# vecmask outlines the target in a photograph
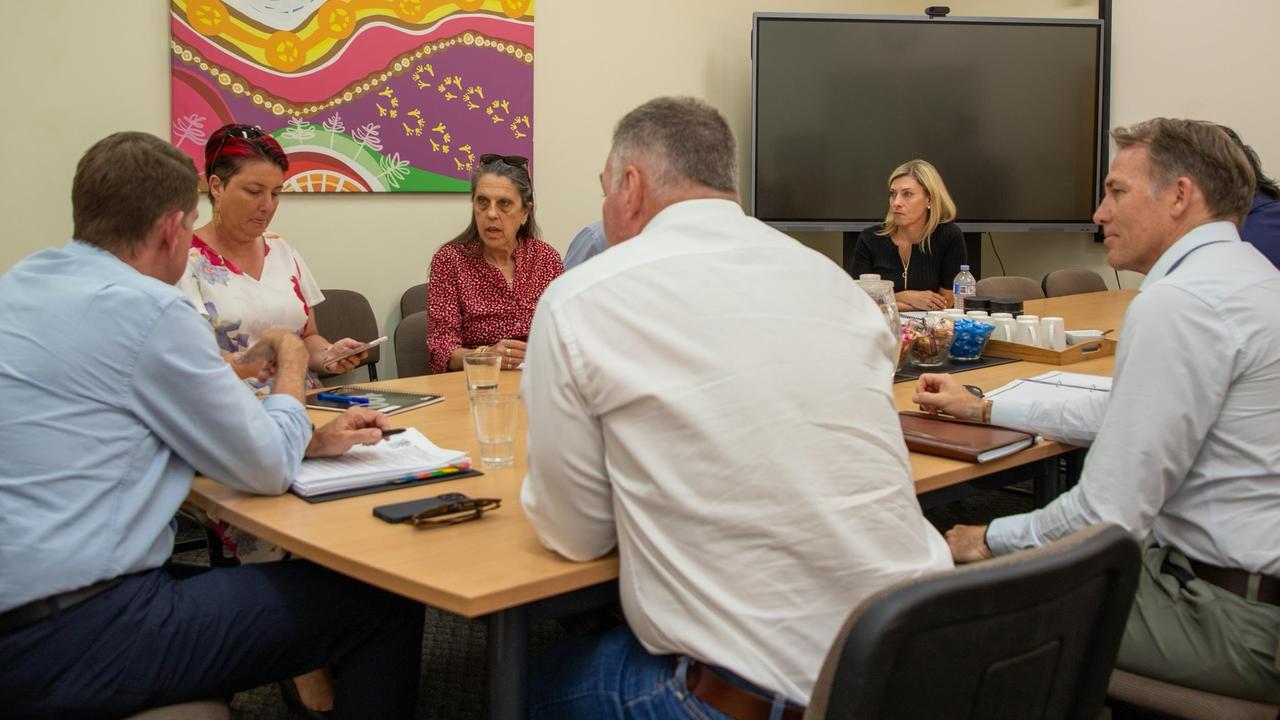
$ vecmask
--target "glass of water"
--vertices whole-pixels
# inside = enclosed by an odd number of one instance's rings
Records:
[[[518,395],[491,392],[476,394],[472,399],[472,413],[480,448],[480,462],[483,466],[495,468],[511,466],[514,460],[514,443],[520,399]]]
[[[478,393],[493,393],[497,391],[500,373],[503,359],[503,355],[492,352],[472,352],[464,355],[463,361],[469,396],[474,400]]]

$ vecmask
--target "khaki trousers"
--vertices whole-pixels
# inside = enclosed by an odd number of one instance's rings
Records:
[[[1150,537],[1143,546],[1143,560],[1135,602],[1128,619],[1117,661],[1117,667],[1137,674],[1196,689],[1260,702],[1280,703],[1280,670],[1277,666],[1277,652],[1280,647],[1280,606],[1250,601],[1196,577],[1182,585],[1176,576],[1160,572],[1166,558],[1191,572],[1186,558],[1176,549],[1159,547]]]

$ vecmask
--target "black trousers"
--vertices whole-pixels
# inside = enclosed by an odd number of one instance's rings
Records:
[[[162,568],[130,576],[117,586],[59,614],[0,637],[0,714],[13,718],[97,718],[125,716],[150,707],[221,697],[326,666],[333,668],[335,687],[333,718],[412,718],[415,712],[421,660],[423,609],[420,605],[302,560],[213,569],[183,578]]]

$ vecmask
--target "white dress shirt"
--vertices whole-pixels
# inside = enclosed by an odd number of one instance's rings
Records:
[[[620,595],[630,627],[646,648],[655,654],[680,653],[724,668],[806,704],[826,652],[847,614],[865,597],[892,582],[951,567],[949,551],[918,507],[891,389],[894,343],[878,308],[835,263],[743,213],[735,202],[693,199],[670,206],[654,217],[643,232],[553,282],[539,302],[532,328],[522,389],[529,416],[528,473],[521,495],[525,511],[546,546],[572,559],[587,560],[620,549]]]
[[[1117,523],[1141,539],[1151,531],[1160,544],[1174,546],[1197,561],[1280,576],[1280,374],[1280,273],[1251,245],[1241,242],[1235,226],[1226,221],[1201,225],[1178,240],[1156,262],[1127,311],[1118,346],[1112,392],[1093,402],[1022,407],[999,399],[993,402],[992,421],[1080,444],[1092,442],[1078,486],[1037,512],[994,520],[986,538],[996,555],[1043,544],[1100,521]]]

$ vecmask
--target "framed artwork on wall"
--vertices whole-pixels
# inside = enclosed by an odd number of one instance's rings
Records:
[[[276,138],[291,158],[285,189],[294,192],[468,192],[470,171],[482,153],[532,156],[533,110],[534,7],[530,0],[170,0],[171,99],[171,141],[194,159],[202,174],[204,142],[218,127],[231,122],[254,125]]]

